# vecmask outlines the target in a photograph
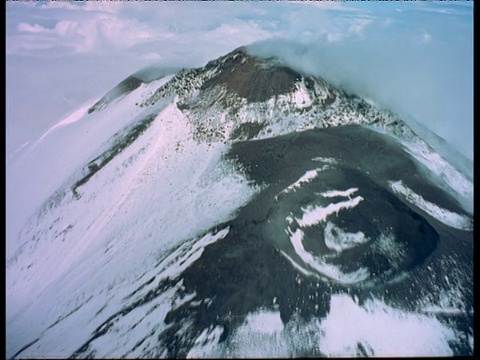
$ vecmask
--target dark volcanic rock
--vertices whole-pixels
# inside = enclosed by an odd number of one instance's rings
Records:
[[[226,56],[220,73],[207,81],[202,85],[201,89],[205,90],[220,84],[225,85],[229,90],[246,99],[250,102],[262,102],[268,100],[273,96],[283,94],[293,90],[297,81],[301,79],[301,75],[293,70],[284,66],[267,66],[265,62],[258,59],[247,54],[245,49],[241,48],[231,53]]]
[[[143,82],[138,78],[134,76],[129,76],[115,87],[111,90],[96,103],[92,107],[87,110],[89,114],[95,111],[99,111],[105,107],[114,100],[131,92],[139,87]]]
[[[329,312],[331,294],[348,292],[358,298],[360,304],[373,297],[381,297],[392,306],[413,310],[425,296],[435,296],[449,290],[448,282],[427,280],[434,271],[439,278],[460,272],[459,281],[467,288],[473,276],[471,250],[472,233],[447,228],[436,219],[409,206],[396,196],[388,186],[388,181],[400,179],[420,193],[429,193],[434,187],[428,179],[415,173],[414,161],[395,141],[361,126],[347,126],[337,128],[309,131],[266,140],[237,142],[227,156],[236,161],[252,180],[267,187],[254,200],[241,209],[236,218],[219,226],[214,232],[229,226],[229,232],[225,238],[207,247],[201,257],[181,274],[186,293],[197,294],[194,299],[180,308],[170,312],[167,316],[169,323],[177,324],[160,338],[168,349],[168,356],[183,356],[192,341],[177,331],[187,316],[191,324],[189,328],[192,334],[199,334],[204,328],[223,327],[223,340],[256,309],[278,308],[283,323],[287,324],[294,314],[307,321],[313,317],[322,318]],[[309,227],[302,228],[298,221],[306,207],[338,203],[339,198],[324,200],[320,194],[330,190],[343,190],[356,187],[362,200],[354,209],[340,211],[326,220],[348,233],[363,232],[369,241],[338,253],[326,246],[327,228],[325,222]],[[365,269],[366,277],[339,279],[322,273],[305,263],[292,248],[291,233],[299,229],[304,232],[303,245],[309,253],[348,274],[355,274],[360,269]],[[323,165],[319,157],[327,164],[315,179],[287,193],[281,192],[308,171]],[[466,261],[457,263],[446,262],[450,255],[448,249],[453,238],[462,239],[455,244],[455,253]],[[462,212],[448,194],[439,192],[436,200],[456,211]],[[463,316],[455,319],[458,327],[467,331],[472,318]],[[458,353],[468,353],[468,344],[456,344]],[[199,299],[212,299],[211,303],[198,306]],[[305,272],[294,270],[290,261],[294,261]],[[466,294],[468,306],[473,306],[471,295]],[[314,348],[304,356],[318,356]]]

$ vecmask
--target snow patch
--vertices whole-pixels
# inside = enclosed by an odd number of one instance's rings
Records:
[[[204,329],[202,333],[197,337],[193,346],[189,351],[186,358],[220,358],[218,346],[220,338],[225,329],[221,326],[216,326],[213,328],[208,328]]]
[[[326,225],[324,232],[325,245],[330,249],[339,252],[349,249],[353,248],[359,245],[371,240],[362,233],[363,232],[349,233],[344,231],[340,228],[336,227],[333,223],[329,221]]]
[[[396,263],[396,261],[400,261],[401,259],[405,258],[405,253],[406,249],[404,244],[395,240],[395,235],[388,233],[381,233],[379,237],[375,241],[372,246],[373,250],[377,251],[383,254],[391,260],[391,266],[394,266]]]
[[[235,357],[248,358],[279,357],[289,353],[288,344],[283,334],[284,326],[282,322],[278,311],[260,310],[256,312],[249,314],[242,325],[235,329],[231,338],[223,349],[223,355],[228,358]]]
[[[310,93],[306,87],[303,78],[302,81],[295,84],[295,90],[289,93],[285,94],[279,95],[275,98],[270,99],[270,104],[279,102],[289,104],[294,104],[297,109],[303,109],[311,107],[313,103]]]
[[[262,310],[255,313],[249,315],[245,321],[244,327],[245,325],[255,332],[271,334],[282,331],[284,327],[280,315],[279,311],[272,311]]]
[[[232,331],[232,335],[223,343],[218,342],[223,330],[221,326],[205,329],[197,338],[187,357],[192,358],[245,358],[300,357],[306,353],[316,353],[320,356],[347,357],[369,356],[384,357],[453,356],[453,352],[449,345],[449,341],[454,341],[456,336],[455,332],[432,316],[405,311],[391,307],[377,299],[368,300],[363,306],[346,294],[334,294],[331,299],[330,310],[325,319],[314,318],[307,322],[294,314],[288,323],[282,325],[278,311],[262,310],[249,314],[242,325]],[[469,340],[473,349],[473,337],[469,336]]]
[[[296,90],[292,95],[293,99],[292,99],[296,106],[300,109],[307,108],[311,106],[312,104],[312,100],[310,96],[309,92],[306,88],[302,78],[302,82],[296,84],[297,89]]]
[[[328,167],[324,166],[324,167],[311,170],[308,171],[303,175],[296,181],[280,192],[280,194],[290,192],[295,189],[301,187],[302,184],[307,183],[313,180],[317,177],[319,172],[328,169]]]
[[[243,323],[233,331],[230,337],[224,343],[219,343],[219,339],[224,330],[221,326],[205,329],[196,339],[194,345],[188,353],[187,358],[247,358],[280,356],[280,357],[290,353],[284,333],[284,326],[282,322],[278,311],[260,309],[261,310],[248,314]]]
[[[350,188],[350,189],[343,191],[336,190],[332,190],[321,193],[320,194],[321,196],[326,197],[328,198],[341,196],[342,197],[348,197],[350,200],[351,195],[358,191],[358,188]]]
[[[335,281],[342,284],[352,284],[366,280],[370,274],[369,270],[365,268],[360,268],[350,273],[343,273],[339,267],[326,262],[320,257],[313,256],[312,254],[305,250],[303,243],[304,233],[299,229],[293,232],[288,228],[290,236],[290,240],[294,248],[295,252],[306,265],[318,272],[318,274],[322,275]]]
[[[319,347],[326,356],[381,356],[385,357],[396,356],[449,356],[454,355],[447,342],[455,340],[455,332],[433,317],[407,312],[390,307],[378,299],[369,300],[362,306],[358,305],[349,295],[343,294],[332,295],[329,313],[320,326],[321,335],[319,341]]]

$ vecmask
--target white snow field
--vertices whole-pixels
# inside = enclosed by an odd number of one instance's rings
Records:
[[[223,143],[199,143],[192,139],[190,125],[177,107],[174,99],[168,99],[154,108],[141,108],[134,106],[169,77],[139,88],[120,100],[98,112],[86,113],[87,106],[75,114],[75,121],[64,120],[30,147],[26,147],[8,165],[7,201],[8,215],[6,285],[7,327],[7,357],[14,355],[23,345],[38,340],[22,353],[22,357],[62,357],[75,351],[107,317],[121,310],[126,304],[124,298],[146,280],[157,277],[150,287],[154,287],[162,277],[172,277],[201,255],[203,247],[225,236],[227,229],[216,234],[201,235],[209,229],[233,216],[236,210],[250,199],[256,191],[234,167],[221,159],[228,146]],[[153,310],[159,324],[171,305],[173,291],[162,294],[159,307],[137,309],[127,317],[124,331],[138,322],[143,324],[114,340],[102,336],[97,356],[123,356],[122,351],[135,339],[160,330],[158,324],[140,320]],[[82,166],[112,146],[110,138],[135,120],[141,119],[154,113],[155,120],[124,152],[120,152],[73,192],[70,187],[85,171]],[[149,287],[145,287],[137,296],[148,293]],[[170,264],[162,266],[170,258]]]
[[[249,314],[243,325],[236,329],[232,337],[220,344],[219,339],[223,329],[219,327],[204,330],[187,356],[194,358],[253,358],[300,357],[306,351],[317,350],[319,355],[335,357],[363,357],[367,356],[386,357],[445,356],[453,355],[448,343],[458,335],[434,317],[395,309],[377,299],[368,301],[360,306],[357,300],[346,294],[333,294],[331,301],[330,310],[325,318],[314,318],[309,323],[294,316],[286,325],[282,324],[278,310],[262,310]]]

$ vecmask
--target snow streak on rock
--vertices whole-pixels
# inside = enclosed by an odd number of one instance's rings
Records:
[[[319,206],[310,206],[301,209],[305,212],[304,213],[301,218],[296,218],[296,220],[300,226],[304,227],[307,226],[311,226],[325,221],[328,216],[334,214],[338,214],[339,211],[343,209],[350,209],[355,207],[364,199],[360,196],[355,197],[355,198],[348,200],[330,204],[325,207]]]
[[[473,221],[470,217],[453,212],[440,207],[435,204],[425,200],[422,196],[417,194],[403,184],[401,180],[396,182],[390,181],[389,184],[393,191],[398,194],[403,196],[408,202],[424,211],[439,221],[449,226],[462,230],[473,230]]]
[[[320,257],[317,257],[306,251],[302,243],[304,235],[302,231],[298,229],[293,233],[289,228],[290,240],[294,248],[295,252],[300,258],[305,265],[314,270],[319,274],[342,284],[351,284],[364,281],[370,276],[368,268],[359,268],[353,272],[347,273],[342,272],[338,266],[328,263]]]
[[[311,170],[308,171],[294,183],[288,186],[288,187],[281,191],[279,195],[293,191],[297,188],[299,188],[302,184],[307,183],[316,178],[319,172],[329,168],[327,167],[329,166],[324,166],[324,167]]]
[[[422,140],[416,139],[416,141],[411,140],[403,142],[404,144],[405,151],[409,153],[422,163],[425,166],[438,178],[441,184],[455,195],[467,212],[473,215],[473,183],[463,174],[438,154],[431,149],[431,147]]]
[[[321,195],[321,196],[330,198],[331,197],[336,197],[340,196],[342,197],[346,197],[351,198],[349,197],[357,191],[358,191],[358,188],[351,188],[343,191],[335,190],[330,190],[319,194]]]

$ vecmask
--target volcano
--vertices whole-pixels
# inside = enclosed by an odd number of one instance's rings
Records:
[[[287,67],[281,59],[255,57],[243,46],[201,67],[169,73],[151,67],[133,74],[98,100],[84,105],[33,142],[21,148],[7,162],[6,358],[106,358],[373,356],[473,355],[473,183],[470,177],[444,158],[402,119],[368,100],[335,87],[320,78]]]

